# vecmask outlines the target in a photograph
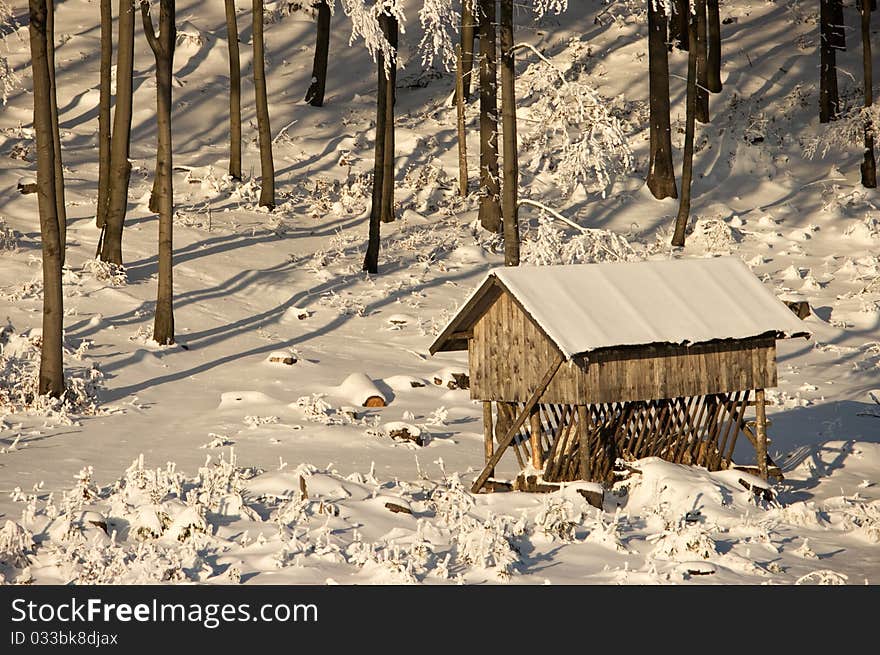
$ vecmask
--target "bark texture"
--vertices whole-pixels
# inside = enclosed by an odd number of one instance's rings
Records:
[[[50,89],[50,107],[52,123],[52,135],[54,155],[56,217],[58,222],[61,247],[61,261],[63,265],[65,259],[66,245],[66,226],[67,222],[65,200],[65,192],[57,99],[54,42],[55,37],[54,20],[54,0],[46,0],[47,16],[46,22],[47,42],[47,55]]]
[[[502,110],[503,156],[503,186],[502,207],[505,259],[505,266],[518,266],[520,262],[520,239],[518,217],[518,185],[519,177],[517,143],[514,42],[513,0],[500,0],[500,30]]]
[[[42,247],[43,299],[42,341],[38,388],[39,394],[59,397],[65,392],[62,355],[63,303],[61,272],[61,260],[62,254],[56,203],[54,150],[51,105],[50,59],[48,55],[47,0],[29,0],[29,36],[33,76],[33,121],[36,139],[37,155],[37,191]]]
[[[650,159],[647,186],[655,198],[662,199],[669,197],[676,198],[677,193],[672,153],[670,117],[669,80],[668,58],[666,46],[667,18],[660,7],[649,1],[648,6],[648,31],[650,130]]]
[[[722,86],[720,73],[721,65],[721,45],[719,0],[707,0],[708,22],[707,30],[708,40],[708,65],[707,72],[708,82],[707,86],[709,91],[716,94],[722,90]]]
[[[261,170],[261,190],[259,205],[271,210],[275,209],[274,167],[270,121],[268,107],[267,87],[265,74],[264,21],[264,13],[263,0],[253,0],[253,72],[256,102],[256,112],[258,127]]]
[[[861,0],[860,10],[861,14],[861,27],[863,51],[863,71],[864,103],[865,107],[870,107],[873,103],[873,94],[872,49],[870,32],[871,0]],[[861,170],[861,181],[863,186],[867,188],[877,188],[876,163],[874,149],[873,126],[869,121],[865,128],[865,137],[864,141],[865,149]]]
[[[237,25],[237,19],[234,0],[224,0],[230,76],[229,108],[230,128],[230,140],[229,175],[235,180],[240,181],[242,177],[241,164],[242,140],[241,111],[241,79],[239,37]]]
[[[500,184],[498,162],[497,87],[496,34],[496,0],[480,0],[481,15],[479,20],[480,32],[480,179],[481,195],[479,207],[479,220],[483,228],[492,232],[499,232],[501,227]]]
[[[119,0],[119,8],[117,64],[117,84],[116,105],[113,121],[113,132],[111,140],[109,206],[106,221],[103,227],[100,256],[103,261],[119,265],[123,264],[122,247],[122,238],[124,222],[127,210],[128,194],[131,166],[129,161],[132,112],[132,104],[134,48],[134,6],[131,0]]]
[[[157,146],[157,166],[155,188],[159,217],[158,256],[158,286],[153,335],[154,341],[166,346],[174,343],[173,286],[172,268],[173,262],[173,221],[172,144],[171,126],[172,74],[173,59],[176,41],[175,12],[175,0],[160,0],[159,33],[156,34],[151,17],[149,1],[142,0],[141,7],[144,30],[156,61],[158,141]]]
[[[100,0],[100,26],[101,31],[100,42],[101,53],[100,58],[99,115],[98,157],[99,161],[98,194],[96,209],[96,226],[102,229],[106,221],[108,209],[110,178],[111,118],[111,74],[113,45],[112,30],[112,5],[111,0]]]
[[[317,10],[316,41],[311,82],[304,100],[311,105],[317,107],[323,106],[326,84],[329,50],[331,14],[330,7],[325,0],[321,0],[314,5]]]
[[[697,98],[697,48],[692,48],[689,53],[688,64],[686,112],[686,124],[682,178],[682,192],[672,240],[672,246],[682,247],[685,245],[685,237],[690,211],[693,169],[693,153]],[[696,21],[692,20],[689,25],[689,32],[692,42],[696,42]]]

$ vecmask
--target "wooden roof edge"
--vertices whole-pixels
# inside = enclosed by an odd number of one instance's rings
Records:
[[[467,349],[467,341],[458,335],[472,330],[473,326],[489,305],[489,294],[493,293],[498,294],[491,298],[492,302],[501,292],[501,284],[494,272],[490,272],[486,277],[483,282],[473,293],[431,345],[428,350],[431,355],[441,352],[455,351]]]

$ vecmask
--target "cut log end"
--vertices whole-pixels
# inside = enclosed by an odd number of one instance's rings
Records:
[[[373,408],[379,407],[383,407],[387,406],[385,399],[379,396],[370,396],[364,401],[363,406]]]
[[[397,504],[389,502],[385,502],[385,507],[394,513],[404,513],[412,515],[413,513],[411,509],[407,507]]]

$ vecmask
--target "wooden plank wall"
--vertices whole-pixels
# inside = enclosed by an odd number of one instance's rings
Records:
[[[749,340],[723,341],[689,346],[659,345],[598,351],[569,363],[565,361],[541,399],[541,403],[601,403],[695,396],[776,386],[775,338],[754,338]],[[475,324],[469,348],[470,381],[471,397],[475,399],[525,402],[557,355],[558,349],[510,295],[503,292]]]

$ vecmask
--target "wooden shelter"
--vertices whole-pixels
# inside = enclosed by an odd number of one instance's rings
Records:
[[[478,493],[494,475],[494,468],[508,448],[512,450],[531,487],[576,480],[613,482],[615,462],[653,456],[715,470],[730,467],[738,436],[743,433],[755,447],[759,474],[780,473],[767,455],[765,389],[776,385],[776,338],[811,336],[801,321],[757,279],[738,257],[497,269],[490,272],[431,346],[429,352],[468,350],[471,397],[483,402],[486,465],[472,487]]]

